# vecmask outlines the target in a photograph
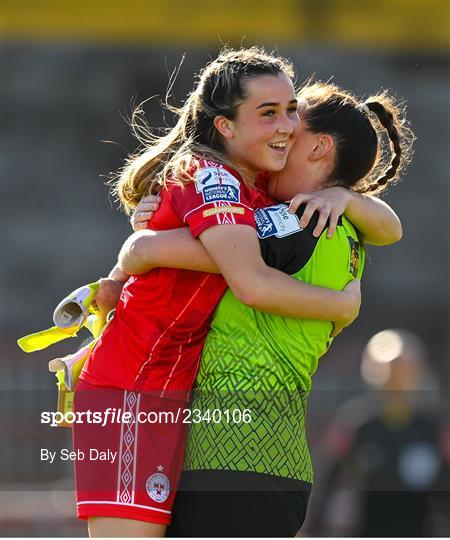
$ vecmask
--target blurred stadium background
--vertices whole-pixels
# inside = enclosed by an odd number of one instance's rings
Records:
[[[408,103],[409,116],[417,137],[415,158],[404,181],[385,196],[403,220],[404,238],[400,244],[385,248],[371,248],[365,277],[363,306],[359,320],[339,338],[318,369],[311,403],[309,436],[316,467],[320,470],[322,437],[337,406],[364,390],[359,368],[362,349],[372,334],[386,327],[410,328],[424,339],[429,351],[428,363],[441,387],[438,392],[445,403],[449,393],[448,319],[448,213],[450,120],[449,37],[449,5],[447,1],[238,1],[84,1],[2,0],[2,120],[3,262],[2,292],[1,443],[2,534],[9,536],[86,536],[85,524],[74,519],[72,463],[60,461],[51,465],[40,461],[40,448],[57,449],[70,446],[70,431],[39,424],[40,411],[54,409],[56,394],[53,376],[47,372],[47,360],[74,350],[72,343],[62,343],[49,350],[26,356],[15,344],[18,337],[50,326],[53,306],[71,290],[104,274],[113,265],[118,249],[131,230],[127,220],[109,196],[105,177],[120,166],[126,155],[137,147],[124,120],[132,104],[154,95],[164,96],[169,77],[186,51],[186,57],[173,92],[178,104],[192,87],[193,75],[225,43],[276,47],[295,62],[301,82],[312,73],[364,95],[386,87]],[[157,98],[146,104],[150,125],[161,126],[164,121]],[[446,520],[430,522],[429,535],[443,534]]]

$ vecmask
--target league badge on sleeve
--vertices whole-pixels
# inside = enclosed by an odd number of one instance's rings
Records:
[[[298,219],[297,215],[288,213],[288,207],[282,203],[278,205],[259,209],[255,211],[255,219],[257,230],[257,234],[260,239],[267,238],[273,236],[280,238],[294,234],[303,230]]]
[[[199,171],[195,177],[195,182],[196,192],[202,194],[204,203],[211,203],[219,201],[224,201],[238,203],[240,202],[240,185],[238,180],[229,172],[225,169],[214,167],[207,167]]]

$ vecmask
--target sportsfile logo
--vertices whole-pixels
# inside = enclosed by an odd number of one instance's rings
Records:
[[[63,413],[59,411],[53,412],[46,411],[41,413],[41,424],[49,424],[52,428],[61,424],[70,425],[75,423],[84,424],[96,424],[100,427],[104,427],[109,424],[151,423],[149,424],[166,423],[176,423],[180,420],[181,408],[176,413],[172,411],[161,411],[139,412],[135,417],[131,411],[124,411],[120,408],[114,408],[108,408],[103,411],[95,411],[91,410],[72,412],[71,411]]]
[[[181,423],[186,424],[206,422],[207,423],[250,423],[252,418],[250,409],[207,409],[205,410],[185,408],[180,408],[168,411],[149,411],[151,412],[139,411],[136,415],[129,411],[124,411],[120,408],[117,409],[113,407],[100,411],[94,411],[90,410],[73,412],[45,411],[41,413],[41,424],[49,424],[52,428],[61,425],[70,425],[75,423],[84,424],[96,424],[100,427],[104,427],[108,424],[132,424],[136,423],[149,424],[177,424]]]

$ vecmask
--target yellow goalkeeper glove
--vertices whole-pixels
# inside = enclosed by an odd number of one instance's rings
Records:
[[[53,319],[55,326],[45,330],[24,336],[18,340],[18,344],[22,350],[28,353],[44,349],[53,344],[67,338],[77,336],[78,331],[83,327],[87,328],[95,338],[99,336],[106,322],[106,315],[100,311],[95,301],[95,296],[99,287],[99,283],[95,282],[81,287],[71,293],[59,303],[54,312]]]

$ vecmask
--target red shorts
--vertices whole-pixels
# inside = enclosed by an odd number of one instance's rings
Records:
[[[77,516],[82,519],[94,516],[111,516],[169,525],[171,518],[171,511],[183,465],[186,433],[183,413],[186,403],[160,398],[142,393],[115,388],[94,386],[79,379],[74,400],[74,411],[77,417],[73,427],[73,443],[76,454],[75,471],[77,494]]]

